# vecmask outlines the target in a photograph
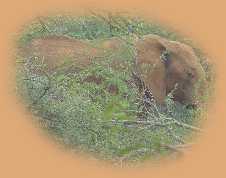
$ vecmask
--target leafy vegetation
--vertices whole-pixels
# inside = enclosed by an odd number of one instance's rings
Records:
[[[87,16],[74,17],[61,15],[52,17],[42,17],[36,19],[24,29],[19,39],[19,46],[25,45],[31,40],[38,37],[52,35],[65,35],[79,39],[87,40],[94,45],[97,45],[100,40],[115,37],[123,38],[126,42],[126,50],[119,51],[119,54],[111,54],[105,57],[106,59],[98,63],[93,63],[88,67],[84,69],[74,67],[74,70],[64,70],[73,65],[70,62],[66,63],[58,68],[55,72],[49,73],[42,72],[38,73],[34,72],[35,68],[44,71],[46,67],[39,58],[29,59],[24,59],[18,56],[17,77],[17,92],[24,100],[28,107],[34,113],[36,122],[59,142],[72,149],[93,153],[97,157],[118,163],[139,162],[143,160],[151,159],[177,151],[176,145],[186,144],[193,130],[198,131],[199,129],[195,126],[200,120],[200,116],[202,108],[195,109],[186,107],[174,102],[170,93],[166,100],[165,108],[154,103],[148,108],[142,103],[142,97],[139,93],[138,88],[132,79],[134,51],[132,43],[134,36],[138,37],[147,34],[156,34],[170,39],[183,41],[183,39],[174,33],[164,29],[160,26],[152,23],[148,23],[139,18],[130,17],[110,14],[111,15],[104,15],[92,14]],[[114,69],[111,65],[112,55],[118,55],[124,62],[123,70]],[[95,75],[95,82],[88,80]]]

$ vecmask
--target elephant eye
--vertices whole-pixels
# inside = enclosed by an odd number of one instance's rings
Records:
[[[192,72],[188,71],[187,74],[188,77],[190,78],[194,78],[194,74]]]
[[[163,51],[160,57],[160,59],[164,61],[165,62],[167,62],[169,60],[170,56],[170,52],[168,50],[164,50],[166,51]]]

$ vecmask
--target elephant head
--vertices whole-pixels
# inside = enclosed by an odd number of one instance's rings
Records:
[[[156,101],[161,104],[164,103],[165,96],[172,92],[174,100],[179,102],[183,104],[192,104],[192,105],[197,103],[197,97],[202,94],[205,87],[205,73],[192,47],[182,43],[168,40],[163,38],[156,35],[148,35],[141,39],[136,42],[137,56],[136,60],[138,68],[143,79],[147,87],[151,89]]]

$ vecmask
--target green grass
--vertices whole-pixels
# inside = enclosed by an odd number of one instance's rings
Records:
[[[93,15],[75,17],[61,15],[52,17],[43,17],[32,22],[24,29],[18,41],[19,46],[25,45],[34,38],[51,35],[65,35],[79,39],[87,40],[94,45],[98,45],[99,41],[113,37],[118,37],[122,38],[127,42],[124,49],[117,54],[110,54],[101,63],[95,63],[84,69],[76,69],[71,72],[65,72],[68,67],[71,63],[66,63],[60,67],[53,73],[49,73],[35,74],[32,69],[43,69],[47,67],[40,63],[39,59],[28,60],[18,57],[18,61],[22,61],[17,67],[17,92],[31,111],[36,117],[36,123],[56,139],[55,140],[69,148],[91,153],[98,158],[119,163],[141,162],[145,160],[153,159],[160,156],[169,155],[172,151],[161,146],[166,144],[171,145],[178,145],[188,141],[191,133],[191,129],[178,125],[175,121],[191,125],[195,125],[201,121],[199,117],[203,108],[193,109],[189,109],[182,105],[174,103],[170,95],[166,99],[166,108],[157,105],[153,105],[151,110],[143,116],[149,125],[135,123],[139,115],[143,113],[144,106],[142,106],[141,99],[137,86],[130,84],[133,61],[135,53],[132,45],[133,35],[141,36],[147,34],[156,34],[172,40],[176,40],[183,41],[183,38],[175,33],[165,29],[158,25],[150,22],[146,22],[142,19],[116,15],[110,16],[111,22],[110,24],[106,16]],[[123,70],[115,69],[110,65],[113,55],[117,55],[121,61]],[[98,77],[103,81],[99,84],[85,81],[88,77],[93,75]],[[111,86],[117,86],[118,90],[116,94],[109,92],[108,89]],[[208,68],[205,72],[209,72]]]

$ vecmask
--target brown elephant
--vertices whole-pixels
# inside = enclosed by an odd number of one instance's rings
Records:
[[[164,103],[165,98],[175,87],[177,84],[177,87],[173,93],[174,100],[184,104],[195,104],[197,100],[197,96],[201,94],[204,89],[205,77],[205,73],[200,63],[198,58],[195,54],[193,49],[189,46],[181,43],[180,42],[170,41],[156,35],[148,35],[140,39],[136,39],[134,44],[137,51],[136,62],[142,78],[145,84],[151,91],[156,101],[161,104]],[[104,59],[102,57],[109,52],[113,53],[119,50],[123,49],[123,45],[125,45],[125,41],[115,37],[107,40],[100,41],[98,45],[94,46],[90,43],[84,40],[73,39],[68,37],[50,36],[49,37],[34,39],[25,47],[20,50],[22,56],[37,56],[41,59],[43,59],[47,65],[49,70],[53,70],[62,63],[65,58],[69,58],[77,65],[84,67],[88,65],[94,60]],[[117,62],[112,64],[115,66],[121,60],[113,59]]]
[[[147,35],[141,39],[136,42],[137,56],[137,65],[144,81],[147,87],[151,89],[153,95],[158,103],[163,103],[165,98],[169,93],[173,91],[174,100],[179,102],[183,104],[190,104],[194,105],[198,102],[197,98],[203,94],[203,90],[205,90],[205,85],[206,81],[205,77],[205,73],[201,65],[199,60],[191,46],[178,42],[174,41],[170,41],[156,35]]]

